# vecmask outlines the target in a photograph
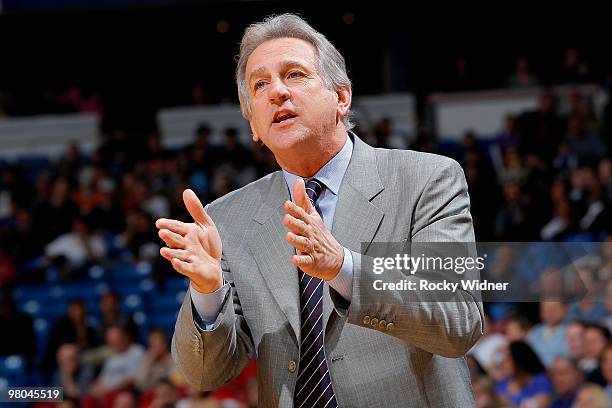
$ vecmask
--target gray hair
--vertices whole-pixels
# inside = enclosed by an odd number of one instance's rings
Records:
[[[241,41],[236,72],[236,80],[241,108],[243,116],[248,120],[252,113],[245,73],[248,58],[257,47],[266,41],[279,38],[297,38],[308,42],[314,46],[317,55],[319,72],[327,89],[336,90],[347,86],[351,89],[351,83],[348,77],[344,58],[328,39],[309,25],[305,20],[294,14],[287,13],[268,17],[261,22],[252,24],[246,29]],[[342,119],[348,131],[353,128],[355,124],[351,121],[352,113],[350,109]]]

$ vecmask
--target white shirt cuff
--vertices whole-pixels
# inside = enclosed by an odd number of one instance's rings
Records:
[[[191,300],[200,320],[201,321],[196,323],[202,323],[206,326],[206,330],[210,330],[217,318],[222,307],[224,299],[229,288],[229,284],[225,284],[214,292],[208,293],[202,293],[193,288],[191,284],[189,286]]]
[[[345,300],[350,302],[352,297],[353,275],[353,260],[351,252],[346,248],[344,248],[344,256],[343,263],[337,275],[332,279],[326,282],[330,285],[329,286],[338,292]]]

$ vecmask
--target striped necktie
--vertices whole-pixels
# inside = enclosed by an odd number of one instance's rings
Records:
[[[322,315],[323,305],[323,280],[306,274],[298,268],[298,274],[300,285],[301,336],[299,370],[295,388],[294,403],[294,408],[304,408],[325,407],[336,408],[337,404],[325,356]],[[321,213],[316,203],[324,187],[321,182],[315,179],[310,179],[306,184],[306,193],[319,213]]]

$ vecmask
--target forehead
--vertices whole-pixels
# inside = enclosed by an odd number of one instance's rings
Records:
[[[310,65],[314,67],[316,63],[316,54],[314,46],[310,43],[304,40],[295,38],[279,38],[266,41],[259,45],[251,54],[248,59],[245,70],[246,77],[248,78],[249,74],[256,70],[271,70],[289,61],[301,63],[306,66]]]

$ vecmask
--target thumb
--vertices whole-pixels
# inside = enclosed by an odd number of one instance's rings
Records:
[[[302,178],[298,178],[294,184],[293,193],[294,202],[300,207],[310,214],[314,209],[311,201],[306,192],[305,187],[305,183]]]
[[[207,225],[210,219],[206,213],[204,208],[201,202],[196,195],[191,189],[186,189],[183,193],[183,200],[187,210],[196,223]]]

